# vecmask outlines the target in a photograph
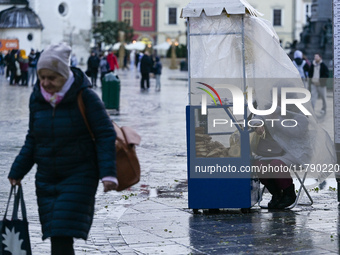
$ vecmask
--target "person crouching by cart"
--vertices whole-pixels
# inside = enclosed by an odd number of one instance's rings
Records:
[[[311,149],[302,141],[309,141],[308,134],[309,121],[308,117],[301,113],[293,104],[287,108],[287,114],[283,117],[296,121],[298,124],[293,127],[287,127],[279,124],[272,126],[271,122],[265,121],[264,116],[256,116],[254,119],[262,120],[262,126],[256,124],[254,130],[259,138],[256,150],[252,152],[256,155],[253,164],[259,171],[259,177],[260,181],[268,190],[272,194],[272,198],[268,205],[268,209],[283,209],[293,204],[296,199],[295,187],[290,173],[290,169],[294,169],[294,166],[299,166],[299,155],[312,155]],[[281,107],[278,106],[274,113],[266,116],[265,119],[275,119],[282,120],[281,111]]]
[[[268,204],[268,209],[283,209],[291,205],[295,202],[296,198],[295,189],[291,176],[289,172],[282,171],[274,172],[270,171],[270,169],[283,169],[292,161],[289,157],[276,141],[272,137],[264,125],[260,127],[256,127],[255,130],[256,134],[260,136],[260,139],[257,148],[256,152],[255,152],[257,156],[253,164],[259,169],[261,170],[260,177],[260,182],[265,186],[272,196],[272,198]]]

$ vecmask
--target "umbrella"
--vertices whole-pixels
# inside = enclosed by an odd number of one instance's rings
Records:
[[[112,48],[112,44],[108,45],[106,45],[104,49],[107,50],[108,50]]]
[[[135,42],[137,43],[132,43],[125,46],[126,49],[129,50],[138,50],[140,51],[145,49],[146,45],[142,42]]]
[[[114,50],[119,50],[121,44],[122,43],[118,42],[114,44],[112,48]]]
[[[167,42],[163,42],[163,43],[156,45],[153,46],[153,49],[162,50],[167,50],[169,49],[171,45]]]

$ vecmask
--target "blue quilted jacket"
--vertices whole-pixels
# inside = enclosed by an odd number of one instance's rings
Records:
[[[68,236],[86,239],[93,220],[95,197],[99,179],[108,176],[116,176],[116,163],[115,142],[116,136],[113,126],[99,97],[89,88],[90,83],[81,70],[72,68],[75,80],[70,89],[59,104],[54,108],[41,96],[40,87],[36,85],[30,99],[30,111],[29,130],[23,147],[13,163],[8,178],[21,179],[27,174],[35,163],[37,164],[36,181],[36,193],[38,201],[40,221],[42,225],[43,239],[53,236]],[[82,97],[85,105],[87,118],[96,139],[96,144],[94,144],[77,105],[77,94],[83,89]]]

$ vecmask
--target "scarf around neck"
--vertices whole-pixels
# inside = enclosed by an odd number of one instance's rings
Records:
[[[40,87],[41,93],[45,100],[50,103],[52,107],[54,107],[59,103],[61,102],[67,92],[70,88],[74,81],[75,80],[72,71],[70,71],[68,79],[65,83],[60,91],[53,94],[50,93],[46,91],[45,90],[40,83]]]

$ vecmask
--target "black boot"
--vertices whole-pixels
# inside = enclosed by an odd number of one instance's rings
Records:
[[[293,183],[292,185],[287,188],[283,190],[282,197],[277,207],[279,209],[283,209],[291,205],[295,202],[296,198],[295,187]]]
[[[266,186],[266,187],[271,194],[272,194],[272,198],[270,202],[268,204],[268,209],[276,209],[281,199],[282,195],[281,191],[276,185],[274,182],[269,182]]]

